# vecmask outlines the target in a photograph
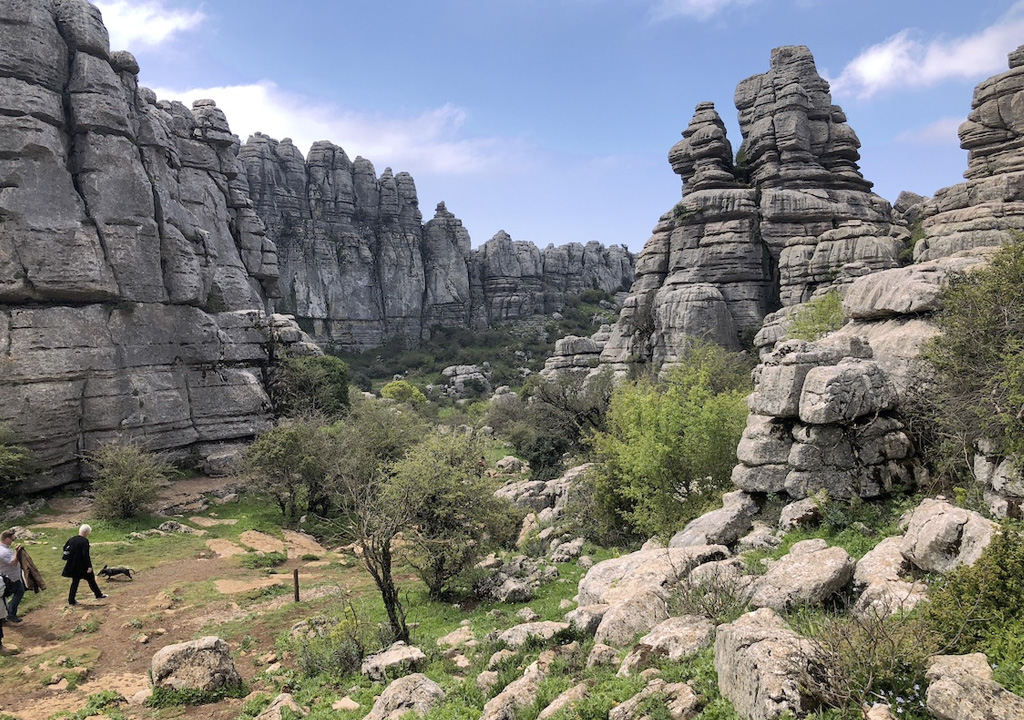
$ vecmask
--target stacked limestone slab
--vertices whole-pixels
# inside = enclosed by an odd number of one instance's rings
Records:
[[[290,140],[277,141],[258,133],[249,139],[239,153],[256,208],[279,250],[282,297],[276,307],[302,320],[321,344],[343,350],[363,350],[381,345],[390,338],[404,337],[413,341],[429,337],[431,326],[480,328],[563,309],[568,297],[593,288],[613,293],[633,282],[634,256],[622,246],[604,247],[597,242],[540,248],[500,232],[474,252],[467,229],[441,202],[433,219],[423,224],[413,178],[407,173],[393,174],[390,167],[378,178],[371,162],[361,157],[351,161],[343,149],[328,142],[316,142],[306,158]]]
[[[238,143],[213,101],[198,101],[191,110],[178,103],[161,102],[137,82],[138,65],[129,53],[111,51],[98,9],[83,0],[11,0],[0,4],[0,262],[0,352],[5,370],[0,378],[0,416],[52,472],[33,480],[26,490],[55,485],[78,475],[80,454],[121,433],[144,437],[152,448],[199,454],[217,443],[251,437],[269,423],[269,405],[263,379],[271,338],[263,307],[276,292],[277,254],[248,198],[248,185],[236,159]]]
[[[961,147],[968,151],[968,168],[964,175],[966,182],[940,190],[919,209],[925,236],[914,248],[915,260],[929,260],[976,247],[1001,245],[1007,240],[1007,231],[1024,231],[1024,45],[1009,55],[1009,70],[984,81],[975,88],[969,117],[959,128]]]
[[[602,355],[602,362],[621,370],[640,361],[660,366],[676,361],[692,338],[701,337],[737,349],[743,339],[754,336],[768,312],[802,302],[834,283],[843,267],[853,264],[868,272],[894,267],[910,233],[894,221],[890,203],[873,193],[857,167],[859,142],[840,107],[831,104],[827,82],[818,75],[810,51],[804,46],[779,47],[772,52],[770,70],[739,83],[735,97],[743,140],[735,164],[724,124],[711,103],[700,103],[681,141],[670,150],[669,161],[683,181],[683,199],[660,220],[637,262],[637,279]]]

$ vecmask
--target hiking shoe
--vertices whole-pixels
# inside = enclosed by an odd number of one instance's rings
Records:
[[[22,622],[22,618],[18,616],[8,616],[7,619],[10,622],[16,623],[20,623]]]
[[[98,596],[97,595],[96,599],[105,599],[109,597],[107,594],[102,594]]]

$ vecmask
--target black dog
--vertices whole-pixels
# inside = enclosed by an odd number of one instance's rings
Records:
[[[107,577],[108,580],[118,575],[125,575],[130,580],[132,580],[132,572],[129,568],[123,567],[114,567],[112,568],[105,566],[99,571],[98,575]]]

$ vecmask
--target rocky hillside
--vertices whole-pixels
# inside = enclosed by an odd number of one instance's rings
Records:
[[[282,296],[277,307],[295,316],[320,344],[339,350],[366,350],[394,337],[427,338],[432,326],[483,328],[539,313],[561,311],[568,296],[593,288],[612,293],[629,286],[634,277],[634,257],[625,247],[574,243],[540,250],[530,242],[514,241],[503,231],[474,251],[463,223],[440,203],[432,220],[423,223],[413,177],[406,173],[393,174],[390,167],[378,178],[371,162],[360,156],[351,161],[343,149],[328,142],[316,142],[306,158],[288,138],[279,142],[259,133],[248,140],[239,152],[256,210],[278,250]]]

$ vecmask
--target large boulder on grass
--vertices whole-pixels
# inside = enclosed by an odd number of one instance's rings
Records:
[[[751,529],[753,516],[758,512],[758,506],[751,496],[742,491],[734,491],[723,496],[723,507],[705,514],[688,523],[684,529],[673,536],[669,543],[669,548],[679,548],[693,546],[718,545],[731,545]]]
[[[927,671],[928,687],[926,700],[927,708],[938,720],[1019,720],[1024,717],[1024,698],[1010,692],[993,680],[992,671],[985,655],[981,653],[961,656],[937,656],[932,658]]]
[[[630,676],[666,660],[676,662],[695,655],[713,639],[715,628],[712,622],[704,616],[689,615],[670,618],[655,626],[648,634],[642,637],[622,662],[618,672],[618,676]]]
[[[903,555],[917,567],[928,572],[947,573],[961,565],[972,565],[991,541],[998,527],[995,523],[976,513],[937,499],[925,499],[913,513],[901,547]]]
[[[604,604],[615,604],[646,590],[650,590],[667,599],[678,582],[699,565],[729,557],[730,551],[722,545],[704,545],[680,548],[642,550],[624,556],[603,561],[594,565],[580,581],[578,604],[582,606]]]
[[[510,648],[517,649],[534,639],[544,641],[551,639],[556,634],[569,628],[569,623],[550,621],[540,621],[519,624],[505,631],[498,636],[498,640],[505,643]]]
[[[644,711],[652,700],[656,702],[658,707],[664,707],[670,720],[690,720],[698,715],[703,705],[703,701],[687,683],[675,683],[671,684],[658,677],[650,681],[646,687],[634,696],[611,709],[608,715],[609,720],[632,720],[648,717]]]
[[[417,670],[426,659],[426,655],[419,648],[409,645],[399,640],[385,650],[365,658],[361,666],[361,673],[370,679],[376,681],[384,680],[388,675],[405,674]]]
[[[637,636],[648,632],[654,627],[669,617],[668,607],[662,596],[653,590],[643,590],[611,606],[604,615],[595,633],[596,642],[618,647],[624,647],[633,643]]]
[[[857,564],[843,548],[827,546],[824,540],[807,540],[795,544],[789,553],[771,566],[767,573],[754,581],[750,588],[750,604],[755,607],[768,607],[781,611],[800,605],[818,605],[845,587],[852,579]]]
[[[162,647],[153,657],[151,664],[151,678],[154,686],[178,690],[191,690],[210,692],[226,688],[240,687],[242,679],[234,664],[228,644],[217,636],[208,636],[196,640]]]
[[[813,644],[792,631],[778,614],[769,608],[763,608],[742,616],[734,622],[720,625],[716,632],[714,663],[721,695],[731,702],[739,716],[748,720],[777,720],[788,713],[801,718],[813,710],[817,703],[806,687],[805,679],[815,658]]]
[[[442,702],[446,694],[439,685],[421,673],[415,673],[395,680],[383,691],[364,720],[397,720],[407,713],[425,714]]]

